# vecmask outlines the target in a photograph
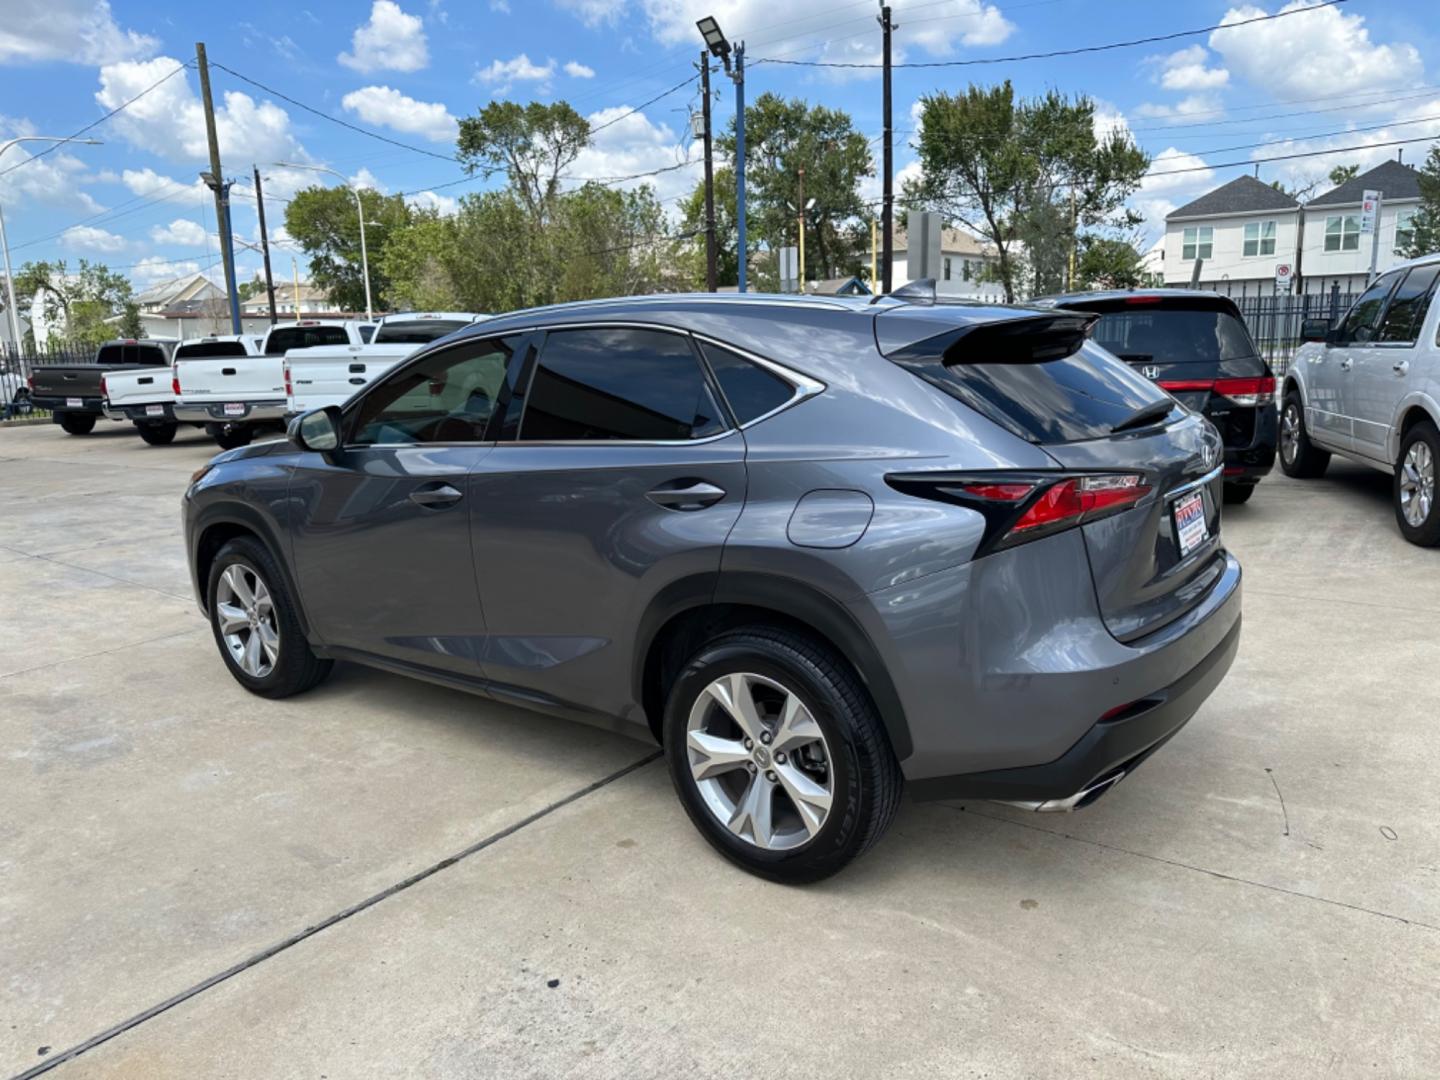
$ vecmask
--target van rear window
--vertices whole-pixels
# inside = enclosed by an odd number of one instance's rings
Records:
[[[1142,408],[1168,399],[1168,394],[1089,341],[1077,353],[1057,360],[1027,363],[936,363],[910,369],[984,416],[1022,438],[1041,445],[1066,443],[1104,437]]]
[[[1132,363],[1148,362],[1202,364],[1217,368],[1222,361],[1253,357],[1257,352],[1242,321],[1229,312],[1161,307],[1137,307],[1103,312],[1093,334],[1095,342],[1122,359]]]
[[[244,345],[239,342],[215,341],[217,342],[201,342],[179,346],[176,352],[175,359],[189,359],[215,357],[234,357],[247,355]]]

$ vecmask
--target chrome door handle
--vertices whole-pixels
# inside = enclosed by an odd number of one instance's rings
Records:
[[[425,508],[438,509],[447,507],[456,503],[463,497],[461,492],[449,484],[443,483],[425,485],[412,492],[409,496],[410,501]]]
[[[710,506],[724,498],[726,493],[723,489],[702,481],[695,481],[687,486],[678,488],[656,488],[647,493],[647,497],[653,502],[665,508],[677,510],[697,510]]]
[[[1404,376],[1408,371],[1408,360],[1403,359],[1393,363],[1392,369],[1397,375]]]

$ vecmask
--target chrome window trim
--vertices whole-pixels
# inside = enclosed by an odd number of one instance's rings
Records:
[[[698,341],[712,344],[730,351],[766,370],[792,385],[796,391],[790,399],[773,409],[739,425],[739,430],[743,431],[772,417],[822,392],[827,388],[825,383],[713,336],[692,331],[691,336]]]
[[[1164,501],[1168,501],[1202,487],[1222,477],[1223,473],[1223,465],[1219,465],[1203,476],[1172,489],[1163,496]]]

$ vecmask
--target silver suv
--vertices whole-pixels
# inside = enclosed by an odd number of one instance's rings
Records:
[[[274,698],[318,684],[334,660],[351,660],[659,741],[683,806],[708,842],[742,867],[775,880],[808,881],[836,872],[884,833],[905,783],[915,796],[1006,800],[1040,810],[1070,810],[1097,799],[1181,728],[1225,674],[1239,645],[1241,569],[1220,540],[1221,442],[1213,426],[1086,339],[1095,316],[1056,310],[766,297],[674,296],[586,303],[504,315],[427,346],[345,404],[298,416],[285,440],[220,454],[184,496],[193,581],[224,661],[243,687]]]
[[[1334,452],[1394,475],[1394,508],[1399,529],[1407,540],[1422,546],[1440,545],[1440,516],[1435,507],[1436,465],[1440,455],[1440,305],[1433,303],[1440,274],[1440,254],[1403,264],[1376,279],[1333,329],[1323,320],[1307,320],[1303,333],[1306,341],[1289,365],[1282,391],[1280,449],[1282,468],[1291,477],[1312,478],[1322,476]]]

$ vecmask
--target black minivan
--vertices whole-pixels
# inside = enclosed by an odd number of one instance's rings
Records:
[[[1242,503],[1249,499],[1258,481],[1273,468],[1278,440],[1274,374],[1255,346],[1236,303],[1228,297],[1201,290],[1151,289],[1073,293],[1037,301],[1041,305],[1100,314],[1092,340],[1174,395],[1185,406],[1208,417],[1220,431],[1224,446],[1223,478],[1225,502]]]

